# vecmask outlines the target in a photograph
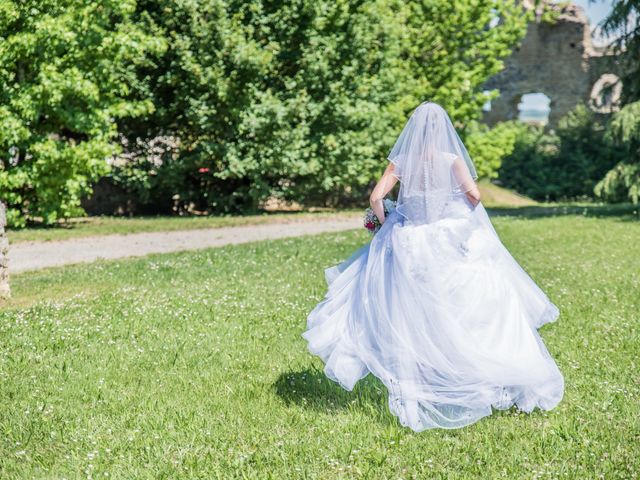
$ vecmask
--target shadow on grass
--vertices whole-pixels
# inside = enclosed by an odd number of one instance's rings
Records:
[[[530,218],[535,218],[559,216],[581,216],[597,218],[612,217],[617,217],[622,220],[640,220],[640,205],[624,204],[602,205],[572,205],[542,205],[518,207],[497,207],[487,208],[489,215],[493,217],[500,217],[504,216]]]
[[[387,391],[383,384],[374,376],[370,375],[359,381],[351,392],[347,391],[331,380],[319,369],[313,367],[304,370],[282,373],[274,383],[273,387],[277,395],[288,405],[296,404],[303,407],[325,411],[332,411],[351,408],[362,408],[375,411],[385,416],[389,415],[387,405]]]
[[[331,380],[320,370],[315,367],[307,369],[282,373],[272,385],[276,393],[287,406],[294,405],[326,413],[342,410],[355,409],[363,412],[383,424],[399,426],[398,420],[389,410],[387,389],[379,379],[371,374],[359,381],[351,392],[347,391]],[[538,409],[525,415],[515,405],[505,410],[493,408],[490,416],[480,419],[481,423],[488,426],[508,422],[511,417],[523,415],[523,421],[527,419],[534,420],[544,414]],[[459,429],[437,429],[440,435],[447,437],[454,437],[468,433],[470,427]],[[412,433],[407,427],[406,432]]]

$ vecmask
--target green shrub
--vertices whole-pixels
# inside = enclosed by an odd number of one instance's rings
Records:
[[[594,186],[616,162],[616,153],[605,138],[605,123],[586,107],[579,105],[559,122],[557,130],[547,132],[541,127],[529,126],[521,130],[517,136],[513,153],[505,158],[499,171],[499,178],[503,185],[538,200],[550,200],[571,199],[594,196]]]
[[[612,146],[619,161],[596,186],[595,193],[602,198],[609,201],[620,201],[631,200],[634,204],[640,200],[640,100],[625,106],[615,114],[608,126],[606,134],[607,139]]]

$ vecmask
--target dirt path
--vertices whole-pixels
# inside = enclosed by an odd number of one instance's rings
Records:
[[[361,227],[361,219],[355,216],[315,219],[311,221],[287,222],[196,230],[139,233],[124,235],[113,235],[89,237],[60,241],[34,242],[21,242],[10,246],[9,257],[10,272],[15,273],[68,264],[92,262],[101,259],[112,259],[142,256],[153,253],[163,253],[199,249],[271,239],[275,239],[355,229]]]

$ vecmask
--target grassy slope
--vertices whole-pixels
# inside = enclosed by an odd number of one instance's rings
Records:
[[[0,478],[110,477],[115,478],[585,478],[634,478],[640,470],[640,421],[638,364],[640,291],[640,223],[624,218],[594,218],[565,216],[533,219],[501,217],[495,223],[508,248],[562,309],[559,322],[542,328],[543,339],[565,375],[567,388],[563,402],[553,412],[525,415],[514,410],[499,413],[461,430],[416,433],[401,427],[388,411],[385,390],[370,376],[349,394],[324,377],[321,362],[307,353],[302,337],[306,314],[326,292],[321,269],[342,260],[368,238],[364,232],[351,232],[47,270],[13,277],[14,299],[0,315]]]
[[[537,205],[538,202],[510,190],[491,183],[487,181],[480,181],[478,185],[480,190],[483,204],[488,208],[497,207],[520,207]]]

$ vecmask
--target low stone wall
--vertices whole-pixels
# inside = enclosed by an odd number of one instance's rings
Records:
[[[0,201],[0,298],[8,298],[10,295],[9,279],[8,256],[9,243],[5,229],[6,223],[6,206]]]

